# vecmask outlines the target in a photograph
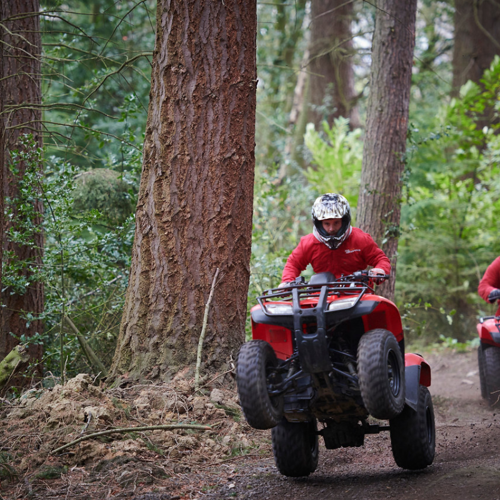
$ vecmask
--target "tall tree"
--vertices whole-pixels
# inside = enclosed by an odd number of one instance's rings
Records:
[[[0,98],[3,107],[0,116],[2,171],[3,179],[2,192],[11,213],[10,219],[3,224],[4,235],[24,233],[25,240],[21,241],[15,237],[2,238],[4,266],[15,266],[18,286],[4,284],[2,288],[2,318],[0,334],[0,360],[18,343],[21,336],[30,337],[37,333],[42,333],[43,323],[37,317],[43,312],[43,284],[36,279],[35,270],[41,266],[43,249],[43,235],[39,228],[42,206],[40,196],[26,200],[34,210],[23,211],[19,209],[20,187],[28,168],[42,168],[39,163],[33,166],[29,162],[15,157],[19,153],[36,158],[36,150],[42,147],[41,122],[41,85],[40,76],[41,36],[39,18],[39,0],[10,0],[0,2]],[[42,351],[40,345],[34,344],[29,347],[30,359],[40,359]],[[27,142],[22,138],[28,134],[32,135],[32,142]],[[28,218],[23,220],[24,214],[29,213]],[[26,227],[32,228],[27,235]],[[35,319],[27,320],[28,316]]]
[[[367,111],[367,119],[357,216],[357,225],[372,236],[381,246],[393,263],[393,278],[382,286],[382,293],[393,299],[396,270],[396,257],[400,228],[401,202],[406,144],[413,56],[415,42],[416,0],[401,3],[396,0],[378,0],[372,48],[372,59],[370,77],[370,92]]]
[[[355,102],[354,77],[352,58],[354,52],[351,26],[353,18],[353,2],[346,2],[342,0],[312,0],[311,5],[311,30],[309,50],[310,63],[309,69],[307,121],[315,124],[318,130],[321,122],[326,119],[331,126],[333,119],[341,116],[351,118],[355,126],[359,126],[359,119]]]
[[[353,57],[354,52],[352,32],[353,10],[353,3],[342,0],[312,0],[311,5],[311,18],[308,48],[303,63],[308,73],[299,73],[293,106],[290,115],[290,125],[295,125],[295,130],[287,142],[286,151],[299,164],[304,163],[297,153],[298,146],[302,145],[307,123],[314,123],[316,130],[321,130],[321,121],[326,120],[331,126],[335,118],[342,116],[350,119],[352,128],[360,127],[354,84]],[[287,174],[287,165],[283,162],[278,175],[281,181]],[[307,74],[305,81],[302,77]]]
[[[495,0],[455,0],[455,12],[454,21],[455,29],[453,59],[453,73],[452,94],[457,96],[461,86],[469,80],[479,83],[485,70],[489,68],[494,56],[500,53],[500,4]]]
[[[206,369],[218,369],[226,363],[244,339],[251,242],[254,166],[256,87],[256,1],[243,0],[170,2],[159,0],[157,10],[157,30],[152,72],[152,81],[143,157],[143,167],[136,217],[136,229],[130,278],[117,348],[112,368],[112,375],[128,372],[131,376],[168,377],[184,366],[193,366],[205,311],[216,270],[220,270],[210,308],[203,359]]]

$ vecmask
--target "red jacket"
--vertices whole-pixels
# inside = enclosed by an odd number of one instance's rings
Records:
[[[490,265],[485,272],[483,277],[480,282],[478,288],[478,292],[481,297],[486,301],[488,301],[488,297],[491,291],[495,289],[500,289],[500,257],[497,257]],[[500,315],[500,305],[495,315]]]
[[[282,282],[291,282],[305,270],[308,264],[312,264],[314,273],[331,272],[337,279],[342,275],[352,274],[353,272],[363,270],[370,266],[381,268],[389,275],[391,268],[390,261],[382,250],[376,244],[370,235],[357,228],[352,228],[352,234],[336,249],[331,249],[317,239],[312,233],[302,238],[299,244],[290,255],[282,273]]]

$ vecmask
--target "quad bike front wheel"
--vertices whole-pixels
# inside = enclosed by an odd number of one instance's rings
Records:
[[[307,476],[316,470],[318,464],[319,452],[319,444],[316,419],[306,422],[292,423],[283,418],[279,424],[272,429],[272,447],[276,465],[280,473],[289,477],[300,477]]]
[[[484,350],[481,344],[478,348],[478,365],[480,384],[481,397],[484,399],[488,399],[488,392],[486,382],[486,372],[485,361]]]
[[[271,397],[268,391],[268,385],[272,382],[276,383],[276,369],[278,362],[275,352],[267,342],[260,340],[252,340],[242,345],[238,356],[236,376],[239,399],[245,417],[250,426],[256,429],[268,429],[276,426],[283,416],[284,399],[282,395]]]
[[[435,452],[435,425],[433,408],[431,396],[426,386],[419,386],[419,396],[416,411],[407,405],[401,414],[390,420],[390,435],[393,455],[397,465],[405,469],[412,470],[422,469],[433,463]]]
[[[495,346],[490,346],[483,350],[484,355],[485,381],[487,398],[491,407],[494,408],[500,408],[500,348]]]
[[[368,332],[361,337],[358,347],[358,377],[361,394],[365,407],[372,416],[378,419],[389,419],[395,417],[403,410],[405,403],[405,371],[403,357],[398,343],[392,332],[384,329],[375,329]]]

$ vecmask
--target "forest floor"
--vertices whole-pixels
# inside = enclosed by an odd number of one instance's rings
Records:
[[[270,431],[255,431],[246,424],[240,413],[235,392],[216,388],[223,377],[211,382],[206,391],[193,394],[191,381],[183,379],[181,374],[168,385],[146,385],[122,384],[119,388],[107,389],[92,385],[92,379],[82,375],[50,390],[27,392],[18,403],[0,399],[0,499],[109,499],[158,500],[217,499],[367,499],[405,498],[411,500],[479,499],[500,500],[500,413],[490,409],[480,395],[476,349],[460,353],[445,349],[424,354],[432,369],[432,394],[436,420],[436,456],[433,465],[422,471],[411,472],[399,469],[393,461],[388,433],[367,436],[363,447],[327,450],[321,444],[318,470],[307,478],[293,479],[281,476],[275,468],[271,450]],[[84,440],[56,453],[57,448],[89,434],[111,428],[174,424],[210,425],[210,430],[161,429],[111,434]]]

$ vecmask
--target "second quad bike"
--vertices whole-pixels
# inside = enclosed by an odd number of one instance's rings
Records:
[[[485,317],[481,317],[477,325],[477,329],[480,341],[478,349],[478,362],[481,393],[482,397],[488,401],[491,407],[496,408],[500,408],[500,316],[489,316]]]
[[[285,287],[266,290],[251,310],[252,340],[242,345],[237,362],[237,384],[240,403],[247,422],[256,429],[272,429],[272,447],[277,467],[283,475],[294,477],[306,476],[315,471],[318,463],[319,436],[323,437],[326,449],[363,446],[365,435],[389,430],[394,459],[400,467],[411,470],[424,468],[433,462],[435,451],[435,427],[432,400],[428,388],[431,382],[431,369],[422,356],[404,352],[404,338],[400,314],[394,303],[375,294],[368,271],[360,271],[337,279],[330,273],[316,274],[307,282],[301,277]],[[389,420],[387,426],[377,420]]]

